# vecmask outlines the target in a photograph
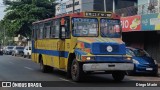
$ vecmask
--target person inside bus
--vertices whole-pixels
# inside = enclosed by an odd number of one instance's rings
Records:
[[[105,24],[101,24],[101,33],[102,37],[106,37],[108,34],[108,26],[106,22]]]

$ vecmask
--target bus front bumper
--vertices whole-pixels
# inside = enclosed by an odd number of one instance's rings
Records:
[[[87,64],[83,64],[83,71],[130,71],[134,70],[134,64],[132,63],[85,63]]]

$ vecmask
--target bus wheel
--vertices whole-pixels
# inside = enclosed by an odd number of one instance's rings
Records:
[[[43,73],[48,73],[53,71],[53,68],[49,66],[45,65],[44,66],[43,60],[40,60],[40,68]]]
[[[112,77],[113,77],[115,81],[119,82],[123,80],[125,76],[125,72],[121,71],[116,71],[118,72],[114,72],[112,73]]]
[[[71,74],[72,80],[77,82],[82,80],[82,78],[84,74],[82,68],[82,64],[78,62],[78,61],[74,59],[72,63],[71,70]]]

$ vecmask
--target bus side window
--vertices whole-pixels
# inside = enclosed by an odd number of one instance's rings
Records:
[[[34,32],[35,36],[34,34],[35,38],[35,39],[39,39],[39,24],[35,24],[35,28]]]
[[[51,26],[51,22],[50,21],[46,23],[45,22],[44,29],[45,38],[50,38]]]
[[[60,26],[59,19],[55,20],[52,21],[51,30],[51,38],[59,38]]]
[[[35,25],[32,25],[32,40],[35,40]]]
[[[60,20],[61,26],[60,37],[61,39],[65,39],[70,38],[70,18],[68,17],[64,17],[66,18],[61,18],[61,22]]]
[[[70,19],[71,18],[67,17],[65,19],[65,24],[66,34],[66,38],[70,38]]]
[[[39,26],[40,27],[39,30],[39,39],[43,39],[44,37],[44,23],[40,23]]]
[[[36,31],[37,35],[37,39],[40,39],[40,32],[39,25],[38,23]]]

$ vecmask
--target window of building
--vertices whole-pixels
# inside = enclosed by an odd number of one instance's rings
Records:
[[[79,1],[78,1],[74,3],[76,4],[74,5],[79,5]]]
[[[80,9],[78,9],[73,12],[80,12]]]
[[[159,5],[158,4],[158,0],[150,0],[149,3],[155,6]]]
[[[73,3],[71,4],[66,5],[66,9],[67,8],[73,7]],[[79,5],[79,1],[78,1],[74,3],[74,7],[75,6]]]

